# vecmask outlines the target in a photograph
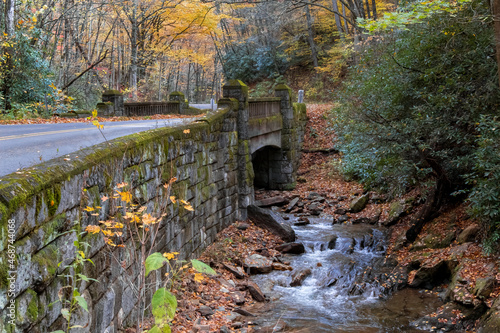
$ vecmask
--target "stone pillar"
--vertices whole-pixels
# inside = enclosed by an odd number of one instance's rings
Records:
[[[179,108],[179,114],[184,114],[185,112],[189,107],[188,103],[185,98],[185,95],[181,92],[177,91],[173,91],[175,92],[170,93],[169,97],[169,101],[177,101],[180,103]]]
[[[298,168],[300,157],[300,153],[298,150],[298,141],[296,123],[294,119],[294,111],[292,101],[292,92],[290,88],[284,84],[280,84],[275,89],[275,96],[281,98],[281,112],[283,120],[283,125],[281,137],[282,144],[280,160],[275,162],[271,175],[272,175],[272,184],[274,188],[281,190],[287,190],[295,188],[296,184],[296,173]]]
[[[239,213],[238,220],[247,220],[247,207],[254,203],[254,186],[253,188],[254,174],[249,143],[249,137],[248,122],[249,118],[248,99],[248,87],[242,82],[238,80],[229,80],[223,87],[223,98],[235,98],[238,102],[237,126],[238,136],[238,154],[237,158],[238,170],[238,188],[239,200],[238,198]]]
[[[124,107],[123,94],[121,93],[117,90],[107,90],[103,92],[102,97],[102,102],[105,103],[109,102],[113,103],[114,116],[128,116],[124,114]]]

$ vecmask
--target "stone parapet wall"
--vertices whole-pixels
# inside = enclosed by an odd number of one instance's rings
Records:
[[[99,282],[79,281],[78,290],[88,303],[89,311],[78,310],[73,316],[72,324],[84,326],[71,332],[115,332],[119,329],[137,323],[137,292],[133,287],[139,273],[140,263],[134,259],[137,246],[131,238],[125,238],[125,248],[109,249],[101,235],[88,235],[84,231],[88,225],[97,225],[109,216],[119,216],[125,213],[118,198],[112,198],[120,183],[128,183],[138,205],[147,207],[146,212],[163,215],[152,252],[180,252],[180,259],[196,257],[215,240],[216,233],[238,219],[246,219],[248,206],[254,202],[254,181],[265,183],[269,188],[284,189],[294,188],[307,117],[304,104],[292,104],[290,89],[285,86],[277,86],[275,97],[262,101],[281,104],[279,113],[249,120],[248,87],[239,80],[231,80],[223,88],[224,98],[218,101],[219,109],[186,126],[156,129],[116,139],[4,176],[0,180],[0,333],[23,332],[50,332],[62,329],[65,325],[58,294],[72,281],[70,277],[80,273]],[[74,261],[76,253],[75,241],[89,243],[90,247],[87,255],[96,265],[86,264],[81,270],[73,271],[63,268]],[[189,202],[195,208],[192,212],[169,202],[163,185],[175,176],[171,195]],[[148,286],[160,286],[166,268],[148,275]],[[183,94],[175,93],[174,103],[184,103]],[[88,207],[100,206],[99,213],[84,210]],[[146,289],[146,303],[156,288]],[[109,95],[119,99],[119,93],[110,90]],[[102,201],[103,195],[111,199]]]
[[[78,238],[90,244],[90,252],[86,254],[96,265],[86,264],[83,274],[100,282],[82,282],[78,289],[89,305],[89,312],[77,311],[74,316],[74,323],[85,327],[71,332],[116,332],[118,328],[135,323],[137,311],[133,311],[137,298],[129,277],[135,277],[140,267],[127,250],[135,246],[129,238],[126,248],[107,251],[101,235],[79,235],[87,226],[105,218],[104,214],[113,215],[122,213],[114,198],[102,203],[101,196],[111,197],[118,184],[124,182],[130,183],[137,202],[146,206],[150,212],[167,209],[159,230],[155,251],[166,252],[175,251],[180,253],[181,258],[196,257],[213,241],[218,231],[235,221],[238,213],[238,143],[236,101],[228,99],[216,112],[200,119],[192,125],[173,128],[163,128],[124,137],[41,164],[4,177],[0,181],[0,332],[50,332],[65,327],[57,292],[69,282],[61,263],[69,264],[74,260],[76,248],[73,243]],[[194,213],[167,203],[163,186],[172,176],[177,178],[171,193],[192,203]],[[84,206],[103,206],[99,217],[85,211]],[[164,271],[149,275],[152,283],[159,283]],[[11,318],[16,325],[8,325]],[[148,290],[147,295],[151,295],[154,290]],[[14,260],[9,262],[11,254]]]

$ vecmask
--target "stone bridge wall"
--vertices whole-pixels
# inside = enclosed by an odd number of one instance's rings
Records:
[[[185,133],[186,127],[164,128],[125,137],[59,158],[5,177],[0,182],[0,310],[0,332],[50,332],[64,327],[64,321],[60,314],[61,303],[49,304],[57,301],[60,288],[68,284],[68,279],[60,276],[64,271],[57,265],[62,261],[71,262],[75,254],[74,239],[88,224],[97,224],[104,216],[95,217],[81,208],[88,206],[102,206],[105,213],[115,215],[120,209],[100,199],[104,195],[111,197],[117,184],[124,182],[132,184],[134,196],[152,212],[168,207],[167,215],[162,222],[155,251],[179,251],[184,258],[197,256],[214,240],[216,233],[236,220],[238,208],[238,186],[237,171],[238,135],[236,131],[236,102],[231,100],[220,101],[218,111],[189,126],[189,133]],[[101,236],[85,235],[82,240],[91,243],[89,256],[96,265],[87,265],[84,274],[100,282],[81,283],[80,291],[89,304],[89,313],[81,312],[76,316],[77,322],[87,328],[73,331],[92,332],[115,332],[120,325],[134,323],[136,313],[132,310],[136,302],[136,294],[123,276],[135,276],[138,268],[125,249],[117,249],[113,253],[119,261],[112,260]],[[193,213],[172,204],[167,206],[163,186],[173,175],[178,178],[173,187],[173,195],[189,201],[195,209]],[[12,307],[15,325],[8,324]],[[73,221],[78,221],[76,230],[72,231]],[[10,253],[14,261],[9,262]]]

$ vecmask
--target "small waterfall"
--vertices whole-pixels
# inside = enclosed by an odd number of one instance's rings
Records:
[[[298,241],[303,244],[306,252],[301,255],[288,255],[284,257],[294,267],[292,272],[273,272],[269,274],[253,277],[265,292],[271,296],[273,311],[266,311],[265,315],[271,321],[281,317],[292,326],[301,327],[316,327],[308,332],[401,332],[397,329],[393,330],[383,321],[371,312],[375,305],[379,306],[384,303],[377,297],[383,292],[379,284],[380,270],[385,256],[386,236],[382,230],[370,225],[331,225],[331,221],[315,219],[313,223],[305,226],[294,226]],[[300,285],[291,287],[292,277],[310,269],[310,272]],[[294,218],[290,216],[289,223],[293,226]],[[406,328],[404,332],[411,332]]]

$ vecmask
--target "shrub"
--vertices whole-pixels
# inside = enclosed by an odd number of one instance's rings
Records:
[[[474,2],[457,6],[455,11],[435,13],[420,23],[409,26],[407,30],[399,30],[380,37],[370,37],[361,53],[359,64],[351,69],[348,79],[338,97],[340,104],[333,112],[334,125],[339,135],[340,149],[343,153],[343,170],[349,176],[358,178],[369,187],[378,187],[397,193],[425,180],[439,180],[447,184],[448,190],[464,187],[463,176],[471,171],[474,164],[477,134],[475,126],[482,114],[495,113],[499,102],[499,96],[492,28],[487,8],[483,3]]]

